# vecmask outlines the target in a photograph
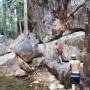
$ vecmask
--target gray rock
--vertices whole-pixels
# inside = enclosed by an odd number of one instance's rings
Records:
[[[21,69],[17,69],[15,73],[15,76],[21,77],[22,76],[26,76],[26,72],[25,71]]]
[[[64,47],[64,50],[63,51],[65,56],[67,60],[71,60],[70,59],[72,53],[76,53],[81,61],[82,60],[83,60],[85,56],[86,50],[84,46],[84,42],[85,34],[84,32],[76,32],[62,37],[59,39],[48,43],[40,44],[38,46],[38,48],[39,52],[43,53],[44,56],[48,59],[56,59],[57,57],[57,55],[55,49],[55,43],[58,41],[62,42]]]
[[[41,83],[39,81],[36,81],[32,82],[32,84],[36,84]]]
[[[53,82],[55,83],[52,83],[49,87],[50,90],[64,90],[64,86],[58,82]]]
[[[44,59],[44,57],[38,57],[40,58],[36,58],[32,60],[32,65],[35,67],[39,67],[43,61]]]
[[[12,75],[19,75],[22,76],[25,75],[26,70],[27,72],[30,71],[30,67],[23,60],[18,57],[17,56],[15,53],[10,53],[3,56],[0,56],[0,72],[2,72],[0,73],[0,76],[12,76]],[[23,68],[21,69],[21,68]],[[22,70],[23,69],[23,70]],[[20,73],[21,72],[21,73]]]
[[[51,86],[53,89],[55,85],[55,90],[58,90],[58,89],[56,89],[58,84],[58,87],[61,87],[61,86],[59,86],[59,83],[63,84],[64,85],[64,87],[66,89],[68,88],[68,83],[70,85],[70,76],[69,75],[67,75],[67,66],[68,66],[68,63],[63,63],[62,65],[61,63],[58,63],[56,61],[52,61],[52,60],[45,60],[43,62],[44,65],[46,65],[47,68],[48,68],[48,69],[52,74],[55,75],[57,79],[59,80],[59,82],[56,81],[53,82],[54,85]],[[84,76],[84,73],[81,70],[80,75],[81,75],[81,79],[84,79],[85,77],[83,77]],[[83,83],[80,83],[81,86],[83,86]],[[83,68],[83,64],[81,63],[82,68]],[[83,69],[82,69],[83,70]]]
[[[10,53],[8,54],[7,54],[3,56],[0,57],[0,70],[3,71],[1,74],[6,76],[10,75],[14,75],[14,74],[19,67],[20,69],[19,62],[18,64],[17,59],[15,53]]]
[[[32,36],[30,33],[31,36],[26,37],[24,34],[21,34],[21,35],[16,38],[18,39],[15,39],[13,43],[10,45],[9,50],[9,51],[14,52],[26,62],[30,62],[34,57],[37,57],[41,55],[41,53],[39,53],[37,49],[37,45],[36,44],[38,43],[37,40],[32,38]]]
[[[7,36],[1,35],[0,36],[0,56],[5,54],[8,53],[7,48],[10,44],[10,42],[11,44],[13,40],[6,37]]]
[[[87,8],[90,8],[90,1],[87,1],[87,2],[84,6],[79,8],[74,14],[74,15],[71,16],[67,22],[63,21],[65,22],[63,25],[62,21],[63,22],[60,17],[64,17],[63,16],[61,9],[62,5],[62,0],[47,0],[45,3],[43,0],[39,0],[39,1],[34,0],[33,2],[32,0],[32,4],[34,8],[31,8],[33,12],[33,14],[35,18],[36,22],[38,22],[35,29],[34,30],[34,31],[37,35],[39,39],[43,42],[47,42],[52,39],[56,37],[56,35],[61,34],[65,31],[69,30],[68,29],[68,28],[73,31],[74,28],[77,32],[77,27],[79,30],[84,29],[85,29],[85,25],[87,24]],[[69,15],[73,13],[77,8],[85,2],[85,0],[69,0],[68,3],[68,12],[65,18],[68,17],[69,17]],[[68,27],[67,29],[64,25],[66,22],[66,26]],[[33,4],[34,2],[38,4],[35,5]],[[30,2],[29,5],[31,5]],[[42,5],[41,3],[42,1]]]

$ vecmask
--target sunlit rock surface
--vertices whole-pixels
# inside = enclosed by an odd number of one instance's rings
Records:
[[[57,55],[55,49],[55,43],[58,41],[62,42],[64,47],[64,50],[63,51],[65,56],[67,60],[71,60],[70,59],[72,53],[76,53],[81,61],[82,60],[83,60],[85,56],[86,50],[84,46],[84,42],[85,34],[84,32],[77,32],[75,33],[74,33],[64,36],[61,38],[57,40],[47,43],[43,44],[39,44],[38,47],[39,51],[43,53],[46,58],[51,59],[56,59]]]
[[[0,57],[0,71],[2,71],[1,75],[2,73],[4,77],[4,74],[6,76],[10,75],[14,75],[14,74],[19,67],[20,69],[20,67],[17,61],[16,56],[14,53],[9,53],[11,54],[7,54],[5,55]]]
[[[17,57],[17,55],[15,53],[10,53],[5,55],[6,55],[0,56],[0,76],[12,76],[12,75],[15,75],[18,76],[19,74],[20,76],[26,75],[26,73],[25,72],[30,72],[30,68],[28,64],[24,62],[22,59],[20,59],[19,57]],[[23,68],[21,69],[21,68]],[[23,69],[23,70],[22,70]]]
[[[50,90],[58,90],[59,89],[60,90],[64,90],[64,86],[60,84],[58,83],[60,82],[56,82],[52,83],[49,87]]]

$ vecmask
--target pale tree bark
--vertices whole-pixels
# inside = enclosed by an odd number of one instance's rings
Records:
[[[22,24],[20,23],[22,23],[21,18],[21,16],[20,12],[21,14],[20,8],[18,8],[16,9],[17,21],[17,29],[20,34],[24,33],[23,32],[22,28]]]
[[[22,31],[21,20],[19,20],[19,21],[20,33],[21,35]]]
[[[5,0],[1,0],[3,1],[3,34],[6,35],[7,35],[6,32],[6,1]]]
[[[27,36],[29,34],[28,25],[28,20],[27,7],[27,0],[24,0],[24,32]]]

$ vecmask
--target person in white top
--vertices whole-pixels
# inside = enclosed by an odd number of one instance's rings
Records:
[[[76,54],[72,54],[71,57],[72,60],[69,61],[68,67],[68,71],[72,71],[71,72],[70,78],[72,86],[72,90],[79,90],[80,76],[80,71],[81,67],[80,64],[80,60],[78,60]]]

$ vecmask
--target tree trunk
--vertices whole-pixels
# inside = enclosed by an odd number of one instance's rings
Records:
[[[3,30],[5,36],[6,34],[6,2],[7,1],[3,0]]]
[[[86,58],[84,62],[84,71],[87,78],[86,80],[86,84],[89,85],[90,85],[90,62],[89,64],[90,60],[90,10],[87,10],[87,11],[88,24],[86,26],[86,34],[85,32],[86,36],[85,39],[85,43],[87,50]]]
[[[22,31],[21,20],[19,20],[19,21],[20,33],[21,35]]]
[[[24,32],[27,36],[29,34],[28,27],[28,20],[27,7],[27,0],[24,0]]]

